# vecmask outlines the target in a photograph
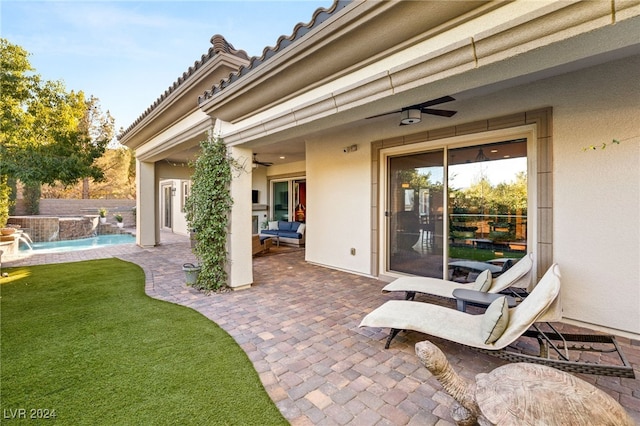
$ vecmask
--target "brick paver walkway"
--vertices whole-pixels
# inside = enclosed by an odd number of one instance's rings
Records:
[[[451,399],[426,369],[421,366],[414,353],[414,344],[429,337],[418,333],[400,333],[388,351],[383,348],[387,330],[358,328],[361,317],[393,296],[380,293],[383,283],[375,279],[333,270],[305,263],[303,251],[259,257],[254,260],[254,286],[248,290],[207,296],[186,286],[181,264],[195,261],[186,238],[163,232],[161,246],[149,249],[126,245],[62,254],[42,255],[3,261],[3,266],[65,262],[113,256],[139,264],[146,271],[146,289],[149,296],[194,308],[231,334],[252,360],[268,393],[292,425],[453,425],[449,412]],[[501,365],[502,361],[450,342],[432,338],[443,350],[454,367],[461,375],[470,378]],[[640,425],[640,380],[579,375],[617,399]],[[624,352],[640,379],[640,343],[620,338]]]

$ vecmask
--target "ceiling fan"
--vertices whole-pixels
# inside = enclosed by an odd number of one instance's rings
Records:
[[[391,114],[401,113],[401,118],[400,125],[408,125],[418,123],[420,122],[422,113],[447,117],[451,117],[457,113],[456,111],[428,108],[431,106],[452,101],[456,99],[448,95],[418,104],[402,108],[401,110],[394,111],[369,117],[366,119],[374,118]]]
[[[255,152],[253,155],[253,164],[256,165],[261,165],[267,167],[271,166],[274,163],[270,162],[264,162],[257,160],[257,155]]]

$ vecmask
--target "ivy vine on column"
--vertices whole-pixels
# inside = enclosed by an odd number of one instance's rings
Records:
[[[210,134],[208,139],[200,143],[201,153],[195,161],[190,194],[186,201],[185,208],[188,225],[195,233],[196,244],[194,251],[200,262],[201,269],[195,287],[202,290],[215,291],[227,285],[227,250],[226,245],[230,212],[233,202],[230,192],[230,187],[233,169],[238,167],[234,159],[230,157],[223,139]]]

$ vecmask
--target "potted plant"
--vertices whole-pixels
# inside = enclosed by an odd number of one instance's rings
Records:
[[[123,217],[121,214],[117,213],[118,214],[114,214],[114,217],[116,221],[118,227],[121,228],[123,227]]]
[[[108,211],[106,208],[100,208],[98,211],[100,220],[99,218],[101,224],[105,224],[106,222],[106,218]]]

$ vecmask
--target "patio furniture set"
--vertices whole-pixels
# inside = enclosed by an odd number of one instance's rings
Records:
[[[560,297],[561,277],[558,264],[553,264],[535,286],[531,285],[532,254],[529,254],[493,280],[489,267],[478,275],[474,283],[468,284],[426,277],[401,277],[384,287],[383,292],[405,292],[405,300],[389,300],[365,316],[359,327],[390,328],[385,346],[387,350],[394,337],[403,330],[411,330],[457,343],[514,363],[497,368],[491,373],[478,375],[475,385],[456,375],[442,351],[429,341],[418,342],[415,347],[418,358],[456,401],[451,410],[451,415],[458,425],[481,424],[569,424],[600,424],[633,425],[633,421],[617,401],[585,381],[565,372],[635,378],[634,370],[623,354],[614,336],[602,334],[561,334],[551,323],[562,319]],[[571,355],[569,351],[610,353],[618,356],[618,364],[596,364]],[[418,293],[456,300],[456,309],[414,300]],[[515,343],[522,337],[534,338],[538,344],[538,354],[524,353]],[[484,312],[475,314],[466,312],[467,305],[484,307]]]
[[[385,347],[389,347],[394,337],[403,330],[411,330],[459,343],[512,362],[531,362],[549,366],[570,372],[634,378],[635,374],[613,335],[601,334],[563,334],[551,323],[562,320],[562,309],[559,296],[561,284],[559,266],[554,263],[535,286],[531,286],[532,255],[528,255],[494,280],[489,269],[480,274],[472,284],[464,284],[440,279],[421,277],[401,277],[384,287],[383,292],[405,292],[407,300],[390,300],[366,315],[359,326],[386,328],[391,329]],[[570,351],[609,353],[617,355],[619,364],[598,364],[580,361],[581,357],[570,357]],[[456,300],[459,310],[414,300],[417,293],[421,293]],[[514,348],[517,340],[522,337],[530,337],[535,339],[539,345],[537,354],[528,354]],[[483,306],[487,309],[480,315],[465,312],[467,305]]]

